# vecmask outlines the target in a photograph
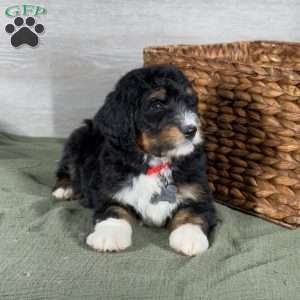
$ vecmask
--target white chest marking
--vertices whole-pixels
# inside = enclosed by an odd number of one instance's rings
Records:
[[[154,194],[160,194],[162,190],[163,186],[163,182],[159,174],[149,175],[142,174],[132,179],[132,184],[124,188],[114,195],[115,199],[124,204],[132,206],[143,218],[143,220],[146,224],[159,226],[163,225],[166,220],[171,214],[174,209],[178,206],[179,202],[176,197],[176,202],[172,203],[165,201],[160,201],[156,203],[152,203],[151,200]],[[163,170],[160,174],[167,177],[171,176],[171,172],[168,168],[167,170]]]

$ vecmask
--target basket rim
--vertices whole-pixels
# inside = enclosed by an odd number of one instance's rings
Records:
[[[225,46],[243,44],[248,44],[263,43],[268,44],[287,45],[300,47],[300,42],[281,41],[271,40],[243,40],[241,41],[221,42],[214,43],[196,44],[175,44],[155,45],[150,45],[143,48],[145,50],[156,49],[160,48],[177,47],[183,48],[188,47],[199,47],[212,46],[210,47],[223,45]]]
[[[271,40],[245,40],[243,41],[235,41],[222,43],[200,44],[171,44],[152,46],[147,46],[143,48],[143,53],[144,63],[145,65],[145,57],[147,53],[154,50],[158,51],[168,49],[168,48],[187,49],[197,47],[197,48],[206,47],[211,47],[211,48],[215,47],[235,45],[237,46],[242,45],[260,44],[281,45],[290,46],[295,47],[300,49],[300,42],[277,41]],[[203,56],[203,60],[207,60],[225,64],[237,64],[245,66],[253,67],[253,63],[242,62],[238,60],[234,59],[230,59],[219,57],[212,58]],[[275,69],[281,71],[287,71],[300,72],[300,68],[295,68],[294,66],[274,65],[267,64],[261,63],[257,63],[256,66],[268,69]],[[185,54],[181,54],[177,57],[188,57],[190,56]]]

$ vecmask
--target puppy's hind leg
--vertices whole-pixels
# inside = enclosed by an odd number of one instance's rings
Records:
[[[74,199],[75,194],[72,187],[71,172],[71,167],[70,163],[66,157],[63,157],[59,163],[59,167],[56,173],[56,182],[52,190],[52,196],[60,200],[67,200]]]
[[[85,157],[90,156],[92,150],[89,151],[85,149],[90,149],[94,147],[87,147],[84,145],[89,144],[93,141],[97,140],[94,134],[94,130],[92,121],[86,119],[85,125],[74,130],[66,142],[64,146],[62,157],[59,163],[56,175],[57,180],[53,190],[52,194],[55,198],[64,200],[75,199],[79,199],[83,193],[82,184],[82,173]]]

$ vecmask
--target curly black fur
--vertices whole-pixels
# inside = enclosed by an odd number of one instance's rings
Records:
[[[177,118],[178,107],[196,112],[196,95],[186,94],[186,89],[190,88],[189,83],[183,74],[175,66],[165,65],[157,65],[133,70],[120,79],[115,88],[107,97],[104,104],[91,120],[85,120],[85,125],[75,130],[66,142],[56,175],[57,179],[56,189],[67,182],[72,186],[73,194],[80,198],[83,204],[94,208],[94,221],[98,222],[110,216],[116,217],[118,215],[106,214],[110,206],[117,205],[128,210],[137,217],[143,218],[135,208],[119,203],[113,196],[124,187],[132,185],[132,179],[146,172],[152,149],[145,150],[139,142],[142,133],[155,137],[161,133],[163,129],[171,127],[179,128],[178,131],[183,130]],[[215,213],[212,196],[207,182],[205,157],[202,144],[198,144],[190,154],[170,158],[173,178],[175,185],[179,186],[183,184],[196,184],[201,188],[202,193],[198,200],[186,198],[179,205],[173,213],[173,217],[182,209],[187,209],[192,216],[201,218],[201,225],[204,231],[208,232],[215,223]],[[158,157],[162,156],[174,146],[167,135],[167,142],[156,145],[154,154]],[[152,93],[162,87],[167,93],[166,98],[148,100]],[[172,216],[166,220],[165,224],[171,224]],[[161,110],[161,104],[167,107]],[[170,102],[165,104],[166,99]]]

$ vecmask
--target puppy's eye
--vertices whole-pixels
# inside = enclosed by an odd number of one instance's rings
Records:
[[[152,100],[152,103],[150,105],[150,109],[156,111],[161,110],[165,107],[166,103],[164,101],[158,100]]]

